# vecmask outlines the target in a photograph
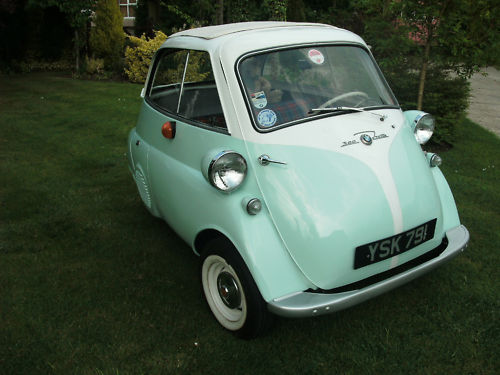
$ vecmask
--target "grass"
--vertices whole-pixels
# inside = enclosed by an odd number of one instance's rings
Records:
[[[150,374],[409,374],[495,374],[500,366],[498,356],[500,309],[499,281],[500,208],[500,139],[466,119],[458,128],[454,148],[442,154],[444,160],[443,169],[455,194],[462,220],[471,232],[470,247],[461,255],[432,273],[383,296],[334,315],[301,320],[277,319],[274,330],[266,337],[249,342],[239,340],[220,328],[203,301],[198,280],[198,261],[186,244],[163,222],[150,216],[142,206],[126,164],[126,136],[135,123],[140,105],[138,85],[73,80],[51,73],[0,77],[0,374],[94,374],[99,375]]]

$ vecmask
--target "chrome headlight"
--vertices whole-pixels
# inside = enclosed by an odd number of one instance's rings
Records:
[[[208,168],[208,181],[216,188],[225,192],[230,192],[236,189],[243,181],[246,175],[247,169],[247,164],[243,156],[233,151],[222,151],[215,156],[211,161]]]
[[[435,127],[435,120],[433,116],[426,113],[422,113],[416,117],[414,121],[415,121],[415,125],[414,132],[415,137],[418,142],[423,145],[432,137]]]

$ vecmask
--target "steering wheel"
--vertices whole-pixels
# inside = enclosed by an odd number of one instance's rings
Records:
[[[364,92],[358,91],[354,91],[346,93],[337,96],[328,100],[318,107],[321,109],[326,108],[330,106],[337,101],[351,97],[358,96],[362,97],[361,102],[360,100],[357,104],[353,105],[356,106],[360,104],[364,101],[370,97]]]

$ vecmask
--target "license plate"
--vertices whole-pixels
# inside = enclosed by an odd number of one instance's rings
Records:
[[[359,246],[355,250],[354,269],[356,269],[385,260],[397,255],[401,254],[433,238],[437,219],[432,220],[412,229],[396,235],[380,240]]]

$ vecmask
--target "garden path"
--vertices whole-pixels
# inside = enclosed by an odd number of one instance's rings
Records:
[[[473,75],[470,80],[471,86],[471,94],[470,103],[468,111],[468,118],[491,131],[500,137],[500,71],[492,67],[488,67]],[[485,77],[482,72],[487,72]]]

